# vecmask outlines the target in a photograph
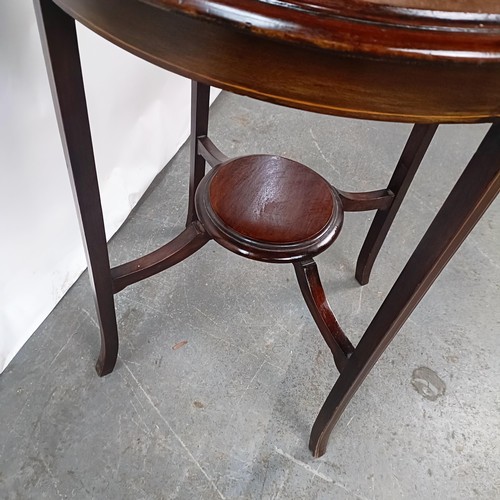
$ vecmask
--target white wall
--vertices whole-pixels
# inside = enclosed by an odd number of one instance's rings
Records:
[[[83,250],[52,103],[31,0],[2,1],[0,20],[0,373],[86,267]],[[80,26],[79,34],[85,81],[108,239],[119,227],[157,173],[163,168],[188,136],[190,87],[188,81],[150,65],[115,47]]]

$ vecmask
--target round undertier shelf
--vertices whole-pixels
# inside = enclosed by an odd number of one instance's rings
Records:
[[[196,193],[196,208],[199,219],[209,234],[223,246],[236,253],[253,259],[274,262],[291,262],[316,255],[331,245],[337,236],[343,222],[343,210],[337,193],[325,179],[303,164],[277,156],[265,155],[252,155],[229,160],[215,168],[203,179]]]

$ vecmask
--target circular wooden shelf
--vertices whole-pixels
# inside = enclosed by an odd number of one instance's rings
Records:
[[[341,203],[336,192],[329,183],[318,174],[303,164],[277,156],[265,155],[253,155],[230,160],[222,164],[208,174],[197,189],[196,200],[198,217],[210,235],[223,246],[238,254],[258,260],[277,262],[291,262],[316,255],[333,243],[342,225],[343,213]]]

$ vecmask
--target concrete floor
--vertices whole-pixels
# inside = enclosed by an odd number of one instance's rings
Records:
[[[500,399],[499,290],[500,277],[499,202],[492,206],[375,367],[343,415],[331,437],[327,454],[314,460],[307,447],[310,428],[337,375],[327,349],[302,300],[291,267],[258,263],[237,257],[212,242],[179,266],[126,289],[116,297],[121,343],[120,355],[115,372],[102,380],[96,376],[93,368],[99,345],[92,297],[87,275],[82,276],[0,377],[0,499],[76,498],[81,499],[439,499],[500,498]],[[262,152],[279,154],[306,163],[339,187],[350,191],[384,188],[410,130],[409,125],[385,124],[318,116],[223,94],[213,106],[211,126],[212,139],[229,155]],[[368,286],[360,287],[353,278],[356,257],[373,214],[347,214],[343,231],[335,245],[317,259],[327,293],[342,326],[356,343],[485,131],[486,126],[442,126],[388,237]],[[185,216],[188,150],[185,145],[156,181],[109,246],[114,264],[150,251],[181,231]]]

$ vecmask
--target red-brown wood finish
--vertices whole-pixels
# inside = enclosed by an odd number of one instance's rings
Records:
[[[195,220],[189,224],[185,230],[175,238],[166,244],[152,252],[144,256],[115,267],[111,269],[111,273],[113,286],[113,292],[117,293],[129,285],[154,275],[184,260],[204,246],[210,239],[202,225]]]
[[[228,249],[245,257],[263,261],[279,263],[293,262],[312,257],[328,248],[338,236],[343,220],[342,204],[334,188],[323,178],[307,167],[295,161],[272,155],[252,155],[229,160],[215,167],[200,183],[195,199],[198,218],[212,238]]]
[[[87,259],[90,280],[92,285],[101,335],[101,347],[96,366],[97,373],[102,376],[110,373],[115,365],[118,352],[118,335],[108,252],[92,143],[82,76],[75,24],[72,18],[59,9],[51,0],[35,1],[35,9],[42,42],[55,109],[77,210]]]
[[[229,158],[222,153],[208,137],[202,137],[198,139],[198,150],[205,160],[210,166],[214,167],[220,164],[229,160]]]
[[[302,294],[311,314],[333,355],[335,364],[340,372],[344,369],[348,358],[353,354],[354,348],[340,326],[332,311],[320,279],[316,263],[312,259],[308,259],[293,263],[296,275]]]
[[[207,136],[208,131],[209,111],[210,87],[206,85],[202,85],[195,81],[192,81],[191,98],[191,142],[190,161],[191,165],[190,172],[188,207],[186,226],[189,226],[192,222],[196,221],[196,213],[194,203],[195,194],[198,186],[205,174],[205,160],[199,151],[199,139]]]
[[[401,56],[414,59],[468,59],[485,60],[498,59],[498,41],[500,17],[500,3],[496,1],[446,0],[342,0],[289,0],[285,2],[262,0],[174,0],[143,0],[144,3],[233,26],[265,37],[351,53],[367,53],[379,56]]]
[[[288,244],[299,243],[316,236],[323,231],[334,215],[334,194],[329,184],[318,174],[300,163],[277,156],[254,155],[231,160],[219,167],[212,177],[208,186],[210,202],[216,215],[227,225],[245,237],[262,242],[272,244],[281,243]]]
[[[367,285],[373,265],[404,198],[419,167],[437,129],[438,124],[429,124],[427,125],[415,125],[411,133],[389,183],[387,191],[391,196],[391,200],[386,206],[376,207],[378,209],[362,247],[358,258],[355,275],[358,282],[362,285]],[[348,210],[344,201],[344,209]]]
[[[323,454],[334,425],[371,368],[500,190],[500,95],[500,3],[483,0],[357,0],[291,0],[285,1],[237,0],[34,0],[59,124],[84,239],[101,332],[101,350],[97,366],[100,376],[111,372],[117,359],[118,341],[113,293],[187,258],[212,238],[238,254],[265,261],[293,263],[302,294],[320,331],[331,350],[340,375],[317,418],[311,433],[310,448],[315,456]],[[74,19],[121,47],[152,63],[193,79],[191,165],[187,227],[177,238],[150,254],[110,269],[75,30]],[[241,94],[302,109],[343,116],[416,123],[388,187],[368,193],[338,192],[300,163],[264,155],[229,160],[207,138],[209,84]],[[337,236],[341,226],[343,211],[378,210],[359,257],[356,273],[359,283],[367,283],[372,265],[439,123],[464,123],[468,122],[494,122],[487,134],[356,347],[350,343],[331,311],[312,257],[327,248]],[[269,220],[261,202],[253,212],[252,196],[264,200],[268,188],[270,203],[283,203]],[[204,177],[205,161],[215,168]]]
[[[500,116],[500,33],[497,14],[477,15],[455,9],[453,0],[442,1],[450,15],[431,15],[436,9],[413,11],[365,2],[297,2],[293,8],[286,2],[267,2],[255,0],[197,1],[158,0],[145,2],[137,0],[55,0],[57,4],[82,23],[117,45],[155,64],[192,79],[238,93],[289,106],[337,115],[415,123],[456,123],[486,121]],[[485,13],[492,3],[485,0],[483,6]],[[375,23],[370,20],[373,15],[382,17]]]

